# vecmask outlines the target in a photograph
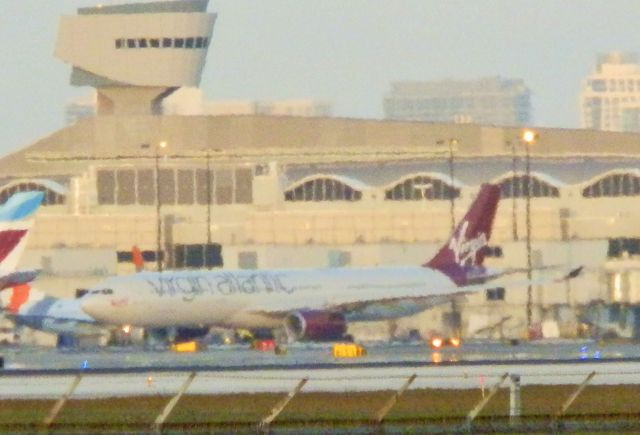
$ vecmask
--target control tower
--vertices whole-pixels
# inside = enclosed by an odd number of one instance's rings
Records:
[[[208,0],[180,0],[98,6],[78,9],[77,16],[62,16],[54,56],[72,65],[71,84],[75,86],[90,86],[96,88],[98,97],[98,115],[138,115],[161,114],[161,101],[181,86],[198,87],[217,14],[207,13]]]

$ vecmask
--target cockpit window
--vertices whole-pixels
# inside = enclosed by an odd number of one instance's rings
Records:
[[[112,289],[97,289],[89,292],[91,294],[105,294],[107,295],[112,294],[114,293]]]

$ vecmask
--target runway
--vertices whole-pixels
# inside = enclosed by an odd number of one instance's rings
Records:
[[[591,340],[558,340],[521,343],[516,345],[493,341],[469,341],[456,348],[447,347],[437,352],[420,342],[406,343],[388,343],[380,342],[364,343],[368,353],[365,357],[354,359],[339,359],[332,357],[331,344],[295,343],[289,346],[286,355],[276,355],[272,352],[261,352],[248,349],[248,345],[210,346],[206,350],[194,353],[176,353],[165,350],[157,351],[147,351],[134,347],[110,347],[86,350],[61,351],[54,348],[30,347],[0,348],[0,355],[4,355],[6,369],[67,369],[148,368],[156,368],[222,366],[246,366],[320,364],[350,364],[354,362],[379,363],[398,362],[424,363],[431,362],[468,362],[493,360],[498,361],[605,359],[640,358],[640,347],[634,343],[598,343]]]
[[[594,343],[573,341],[512,346],[496,343],[470,343],[460,348],[434,352],[422,345],[407,344],[370,346],[368,357],[348,360],[332,358],[329,346],[299,346],[291,348],[285,357],[253,351],[243,348],[216,348],[193,354],[176,354],[169,352],[146,352],[121,350],[61,353],[55,350],[17,349],[9,356],[7,368],[0,372],[0,399],[17,398],[51,398],[61,396],[79,373],[83,377],[73,397],[89,398],[140,395],[173,395],[192,372],[197,372],[188,394],[204,394],[252,392],[285,392],[290,390],[303,378],[309,379],[304,391],[369,391],[398,389],[413,373],[418,376],[410,388],[441,388],[488,389],[505,373],[521,375],[521,384],[580,384],[592,371],[597,372],[591,384],[640,384],[640,353],[634,344],[599,346]]]

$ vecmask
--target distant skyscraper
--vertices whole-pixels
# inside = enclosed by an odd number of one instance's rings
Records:
[[[581,127],[590,129],[627,132],[640,132],[640,67],[637,54],[631,53],[612,52],[598,56],[597,70],[583,81],[582,90],[580,97],[581,115]]]
[[[207,114],[212,115],[256,115],[310,117],[332,117],[332,107],[331,103],[324,101],[308,99],[302,99],[300,100],[285,100],[265,101],[253,100],[215,101],[205,102],[203,111]]]
[[[75,98],[65,105],[65,119],[66,125],[72,125],[81,119],[91,117],[96,115],[97,97],[95,91],[87,95]]]
[[[496,77],[470,81],[448,80],[419,82],[409,81],[392,83],[391,90],[384,98],[384,107],[385,117],[389,119],[446,122],[487,124],[505,126],[521,126],[529,123],[531,115],[530,92],[521,79],[505,79]]]
[[[259,115],[282,116],[311,117],[332,117],[332,106],[330,102],[310,99],[264,101],[256,100],[223,100],[209,101],[204,99],[202,90],[194,87],[181,87],[173,92],[161,102],[162,114],[186,116],[197,115]],[[68,103],[65,107],[66,124],[71,125],[83,118],[97,115],[97,94],[94,90],[91,94],[76,98]]]

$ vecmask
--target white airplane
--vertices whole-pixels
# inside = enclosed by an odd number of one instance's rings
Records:
[[[31,282],[38,275],[36,270],[16,270],[18,262],[25,248],[29,232],[34,224],[33,216],[38,209],[44,197],[44,192],[34,191],[13,194],[6,203],[0,207],[0,312],[19,327],[27,326],[36,329],[57,334],[94,335],[103,329],[80,308],[79,300],[74,299],[62,299],[51,297],[36,289]]]
[[[495,287],[492,281],[514,271],[493,271],[482,266],[500,194],[499,186],[485,184],[468,211],[447,242],[432,259],[420,266],[349,268],[213,271],[208,270],[184,271],[141,272],[132,275],[109,278],[91,289],[81,300],[82,309],[98,322],[152,328],[182,327],[207,325],[234,328],[284,328],[290,339],[319,341],[341,339],[345,334],[348,322],[387,320],[411,315],[448,300],[453,296]]]

